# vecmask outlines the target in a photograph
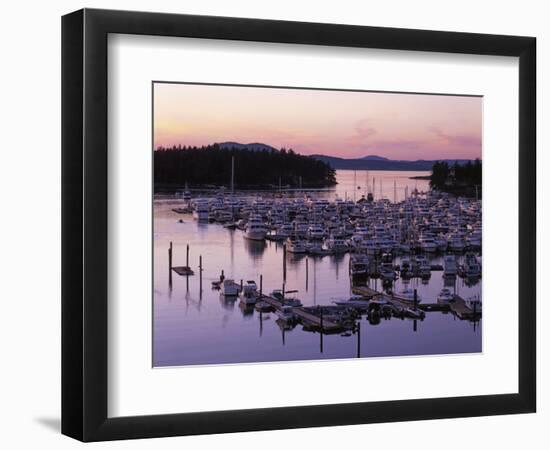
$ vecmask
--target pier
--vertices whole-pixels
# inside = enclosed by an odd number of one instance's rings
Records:
[[[329,319],[324,318],[321,314],[317,315],[314,308],[301,306],[303,307],[292,307],[292,312],[302,324],[308,325],[326,334],[339,332],[345,329],[342,325]],[[284,303],[277,299],[270,296],[262,295],[258,297],[258,302],[263,302],[268,304],[275,310],[281,310],[284,305]]]
[[[468,307],[464,299],[458,295],[454,295],[453,300],[446,303],[419,303],[415,305],[409,300],[396,295],[377,291],[367,286],[359,286],[352,289],[353,293],[359,295],[363,296],[368,299],[380,299],[384,300],[394,308],[401,311],[414,307],[424,312],[451,312],[461,320],[478,320],[481,316],[481,312],[477,311]]]

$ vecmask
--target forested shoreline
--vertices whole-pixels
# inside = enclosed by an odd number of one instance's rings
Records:
[[[475,161],[469,161],[465,164],[454,163],[452,165],[446,162],[435,162],[432,168],[432,173],[430,177],[430,188],[458,195],[481,198],[482,190],[482,163],[478,158]]]
[[[336,184],[335,170],[325,163],[310,157],[297,154],[291,149],[283,149],[275,151],[263,151],[234,148],[221,148],[216,144],[200,147],[173,146],[169,148],[159,147],[154,152],[154,178],[155,188],[163,188],[178,187],[186,184],[190,187],[209,186],[230,186],[232,161],[234,161],[234,186],[238,189],[281,186],[312,188],[330,187]]]

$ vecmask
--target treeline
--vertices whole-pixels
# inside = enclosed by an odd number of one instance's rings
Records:
[[[430,188],[459,195],[473,196],[477,195],[481,198],[482,170],[482,163],[478,158],[475,161],[469,161],[463,164],[456,162],[451,165],[446,162],[435,162],[432,168],[432,173],[430,177]]]
[[[282,149],[278,151],[256,151],[247,149],[229,148],[221,149],[218,144],[196,147],[175,146],[170,148],[159,147],[154,152],[154,180],[156,188],[167,188],[181,186],[187,183],[190,187],[195,186],[213,185],[218,186],[229,186],[231,177],[231,161],[234,156],[234,178],[235,188],[243,189],[257,187],[287,186],[296,187],[312,188],[331,186],[336,184],[335,171],[327,164],[310,157],[297,154],[291,149]]]

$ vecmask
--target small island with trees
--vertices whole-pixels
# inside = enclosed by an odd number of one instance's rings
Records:
[[[258,150],[234,147],[222,147],[217,144],[199,147],[176,146],[168,148],[160,147],[154,151],[154,179],[155,191],[167,191],[179,188],[187,184],[192,187],[230,186],[232,167],[234,167],[234,187],[238,189],[268,189],[282,186],[300,188],[322,188],[337,185],[335,170],[326,163],[311,157],[298,154],[291,149],[270,150]]]

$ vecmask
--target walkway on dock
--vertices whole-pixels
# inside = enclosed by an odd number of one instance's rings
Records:
[[[473,310],[467,306],[465,300],[461,297],[455,294],[453,301],[446,303],[418,303],[417,308],[426,312],[451,312],[461,320],[474,320],[481,316],[481,312]],[[413,302],[397,295],[392,295],[382,292],[377,291],[367,286],[359,286],[352,289],[353,293],[363,296],[368,299],[382,299],[386,301],[394,307],[401,310],[413,306]]]
[[[314,326],[326,333],[337,332],[342,330],[344,328],[340,324],[325,318],[321,319],[321,316],[314,313],[303,307],[292,307],[292,312],[303,322]],[[262,301],[268,304],[277,310],[281,310],[284,304],[279,300],[273,297],[263,295],[258,297],[258,301]]]

